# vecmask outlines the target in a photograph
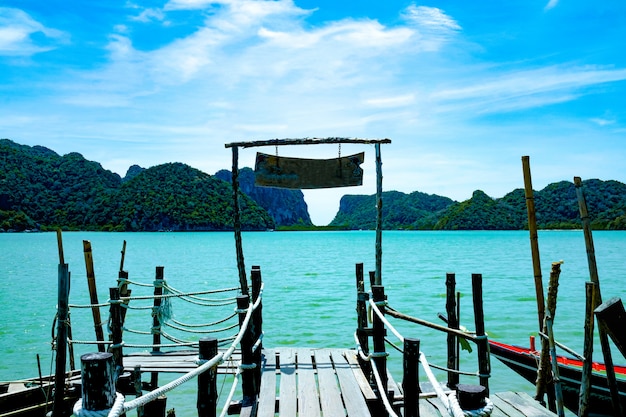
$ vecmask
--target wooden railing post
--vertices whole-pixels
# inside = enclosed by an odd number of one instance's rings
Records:
[[[92,312],[96,337],[96,340],[100,342],[104,341],[104,336],[101,317],[100,310],[97,304],[99,304],[98,299],[95,276],[91,243],[87,240],[83,240],[83,246],[87,280],[90,297],[90,301],[92,305]],[[98,347],[98,351],[103,352],[105,351],[105,346],[99,343]]]
[[[372,326],[373,332],[373,359],[379,372],[383,387],[382,392],[379,392],[380,398],[387,395],[388,387],[388,383],[386,363],[387,361],[385,347],[385,342],[386,330],[383,321],[379,318],[377,314],[373,314],[372,318],[373,322]],[[373,300],[377,305],[383,315],[385,312],[385,308],[383,304],[386,298],[384,292],[384,286],[380,285],[373,285],[372,290]],[[384,407],[381,407],[380,416],[386,416],[389,414]]]
[[[197,401],[198,417],[215,417],[217,410],[217,366],[206,371],[198,376],[198,384]],[[204,338],[199,340],[199,359],[209,361],[218,354],[218,340],[215,338]]]
[[[369,298],[369,294],[365,292],[364,275],[363,263],[356,263],[356,276],[357,298],[356,306],[357,316],[357,337],[363,353],[365,355],[369,355],[369,335],[371,335],[371,329],[368,328],[367,305]],[[368,381],[371,381],[371,364],[358,356],[359,365]]]
[[[403,375],[404,411],[404,417],[419,417],[419,353],[420,339],[406,338],[404,340],[403,369]]]
[[[586,307],[584,329],[583,355],[584,359],[581,374],[581,382],[579,394],[578,413],[578,417],[588,417],[588,405],[590,394],[591,379],[593,360],[592,362],[593,350],[594,318],[593,311],[595,306],[596,286],[594,282],[588,281],[585,286],[586,298]]]
[[[243,407],[254,405],[257,392],[256,382],[253,374],[248,367],[251,367],[254,363],[253,353],[252,350],[254,343],[250,324],[247,329],[245,329],[244,334],[241,340],[241,352],[242,358],[241,363],[243,368],[242,371],[242,393],[243,397],[242,402]],[[246,314],[250,304],[249,295],[241,295],[237,297],[237,307],[239,311],[239,320],[240,330],[243,325],[245,320]]]
[[[479,379],[480,383],[486,390],[486,396],[489,396],[489,390],[490,364],[488,338],[485,332],[482,290],[482,274],[472,274],[472,289],[474,312],[477,343],[477,350],[479,374]]]
[[[250,372],[254,375],[256,394],[259,394],[262,374],[261,370],[262,354],[262,337],[263,333],[262,326],[262,300],[252,314],[252,338],[255,348],[253,351],[253,363],[257,366]],[[253,304],[256,303],[260,296],[262,283],[262,276],[260,266],[253,266],[251,272],[252,296]]]
[[[446,307],[448,328],[459,330],[459,321],[457,315],[456,292],[456,288],[455,273],[446,273]],[[448,333],[447,338],[447,367],[451,370],[458,370],[457,364],[458,362],[458,341],[457,336],[451,333]],[[448,387],[453,390],[459,382],[459,374],[450,370],[448,373]]]
[[[120,303],[119,290],[116,286],[109,289],[110,297],[110,311],[111,325],[110,323],[111,331],[110,337],[112,343],[108,351],[112,353],[116,371],[115,376],[116,382],[123,369],[122,335],[122,308]]]
[[[68,328],[67,324],[69,311],[69,288],[70,276],[68,264],[60,263],[58,266],[58,317],[57,321],[56,356],[55,383],[53,417],[62,416],[64,405],[65,377],[65,373],[67,354],[67,332]]]
[[[152,331],[153,335],[153,345],[152,352],[160,352],[161,336],[161,328],[159,316],[160,312],[159,312],[162,302],[161,296],[163,295],[164,266],[157,266],[155,274],[154,298],[153,311],[152,313],[153,319]],[[150,385],[152,389],[158,388],[158,372],[152,372]]]

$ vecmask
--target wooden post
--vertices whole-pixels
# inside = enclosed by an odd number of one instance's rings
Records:
[[[382,163],[380,143],[375,143],[376,165],[377,184],[376,189],[376,206],[377,210],[376,227],[375,259],[375,285],[382,285],[382,227],[383,223],[382,214],[383,207],[382,192]]]
[[[596,284],[596,306],[602,303],[602,297],[595,255],[595,251],[586,201],[582,187],[582,181],[580,177],[574,177],[574,184],[575,184],[581,219],[584,233],[590,277],[591,281]],[[607,379],[612,401],[614,416],[622,416],[618,388],[614,370],[612,356],[608,336],[602,327],[598,326],[598,330],[600,342],[606,368]]]
[[[65,371],[67,355],[67,323],[69,307],[69,268],[68,264],[59,264],[58,269],[58,310],[56,348],[55,388],[54,394],[53,417],[62,416],[64,411]]]
[[[111,329],[111,341],[112,343],[109,349],[110,353],[112,353],[116,369],[116,381],[123,369],[122,335],[122,308],[120,303],[119,290],[116,286],[109,289],[109,294],[111,302],[110,307],[110,315],[111,321],[110,325]]]
[[[403,375],[404,409],[404,417],[419,417],[419,371],[420,339],[406,338],[404,340],[403,367]]]
[[[376,285],[376,278],[375,271],[369,271],[370,287],[370,288],[375,285]]]
[[[255,402],[256,395],[258,392],[254,375],[249,369],[242,369],[242,393],[243,397],[242,402],[242,406],[252,406]],[[250,326],[245,331],[241,341],[242,366],[248,366],[254,364],[254,360],[252,350],[254,342]],[[239,311],[239,321],[240,329],[244,322],[249,304],[249,295],[241,295],[237,297],[237,307]]]
[[[379,318],[377,314],[372,314],[373,344],[373,360],[375,363],[381,378],[383,388],[383,392],[379,392],[382,406],[382,396],[387,395],[388,387],[387,369],[386,366],[387,359],[385,353],[385,342],[386,330],[383,321]],[[384,292],[384,286],[378,285],[373,285],[372,290],[373,301],[377,303],[378,307],[383,315],[385,312],[385,308],[382,304],[386,299]],[[380,411],[380,416],[387,416],[388,414],[383,405]]]
[[[457,315],[456,296],[456,290],[455,273],[446,273],[446,307],[448,328],[459,329],[459,323]],[[451,333],[448,333],[447,338],[447,368],[453,370],[458,370],[457,366],[458,356],[458,341],[457,336]],[[459,374],[455,372],[449,371],[447,384],[450,389],[454,389],[459,382]]]
[[[626,357],[626,330],[624,327],[624,323],[626,323],[626,313],[621,299],[617,297],[613,297],[596,308],[594,312],[597,320],[600,327],[603,327],[605,332],[609,335],[620,352]]]
[[[140,365],[136,365],[133,370],[133,377],[132,379],[134,384],[135,394],[137,398],[142,396],[143,394],[141,367]],[[144,417],[144,407],[140,405],[137,409],[137,417]]]
[[[589,412],[588,407],[590,392],[592,369],[593,342],[594,324],[594,318],[593,314],[595,299],[596,284],[592,282],[586,282],[585,288],[586,290],[586,308],[584,330],[584,348],[583,353],[584,359],[583,363],[579,396],[578,417],[587,417]]]
[[[126,240],[123,240],[123,246],[121,252],[121,257],[119,270],[118,275],[118,287],[120,290],[120,297],[123,298],[130,297],[132,291],[128,289],[128,272],[123,269],[124,265],[126,246]],[[123,304],[124,306],[122,310],[122,323],[124,323],[129,301],[125,301]]]
[[[369,336],[372,330],[368,328],[367,305],[369,298],[369,293],[365,292],[363,263],[356,263],[356,276],[357,298],[356,306],[357,316],[357,337],[363,353],[365,355],[369,355]],[[371,364],[367,361],[363,360],[360,355],[357,357],[360,366],[366,378],[371,382]]]
[[[239,201],[239,187],[238,150],[238,146],[232,146],[232,179],[233,201],[233,223],[235,239],[236,249],[237,264],[241,291],[243,295],[248,295],[248,287],[246,275],[244,258],[241,233],[241,225]]]
[[[92,305],[92,311],[96,340],[100,342],[104,341],[104,336],[101,317],[100,310],[97,304],[99,305],[95,277],[93,258],[91,244],[89,240],[83,240],[83,247],[87,280],[90,298],[90,302]],[[106,347],[102,344],[98,344],[98,351],[104,352]]]
[[[164,395],[158,397],[154,400],[148,403],[144,407],[144,417],[165,417],[166,415],[167,401],[167,397]]]
[[[472,274],[472,289],[474,312],[477,343],[477,350],[479,374],[480,385],[486,388],[486,396],[489,396],[489,390],[490,364],[488,339],[485,332],[482,290],[482,274]]]
[[[217,390],[217,367],[214,367],[199,375],[198,380],[197,406],[198,412],[198,417],[215,417],[218,397]],[[209,361],[218,354],[218,340],[215,338],[204,338],[199,340],[199,359]]]
[[[554,338],[553,323],[556,311],[558,288],[558,281],[560,274],[560,262],[553,262],[549,282],[548,292],[547,309],[547,314],[544,319],[546,323],[545,326],[548,337],[549,348],[553,375],[557,414],[561,417],[564,417],[563,398],[561,386]]]
[[[262,301],[260,301],[257,307],[252,314],[251,326],[253,343],[256,347],[253,351],[253,362],[256,366],[251,372],[254,376],[255,382],[256,394],[259,394],[262,374],[261,370],[262,356],[262,332]],[[253,303],[256,303],[260,296],[262,283],[262,276],[260,266],[253,266],[251,272],[252,297]]]
[[[114,362],[113,354],[104,352],[97,352],[85,354],[81,356],[82,369],[81,373],[82,385],[82,409],[90,411],[100,411],[112,408],[116,398]]]
[[[161,296],[163,292],[164,270],[164,266],[157,266],[155,279],[153,313],[152,311],[153,321],[152,331],[153,333],[153,347],[152,352],[160,352],[161,337],[160,333],[161,327],[159,316],[159,312],[162,302]],[[152,372],[150,385],[152,389],[158,388],[158,372]]]

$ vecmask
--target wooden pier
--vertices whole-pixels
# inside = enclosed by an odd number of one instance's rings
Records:
[[[347,416],[360,417],[377,416],[379,412],[376,393],[372,389],[357,360],[357,351],[350,349],[339,349],[287,347],[263,350],[262,373],[258,402],[250,407],[232,407],[243,416],[272,417],[278,416],[319,417]],[[140,365],[143,372],[185,373],[197,367],[197,352],[193,351],[135,354],[125,356],[124,363],[127,370]],[[525,393],[513,392],[493,393],[490,398],[494,405],[492,416],[523,417],[556,416]],[[425,383],[419,402],[419,412],[421,417],[440,417],[450,415],[443,404]],[[389,388],[393,393],[393,402],[398,405],[396,414],[403,415],[400,405],[403,399],[402,385],[395,382],[389,373]],[[220,373],[232,373],[232,366],[225,363],[218,368]],[[234,356],[236,362],[241,356],[237,352]]]

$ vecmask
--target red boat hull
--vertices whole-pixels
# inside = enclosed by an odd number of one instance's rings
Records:
[[[539,359],[539,352],[527,348],[490,341],[490,353],[510,368],[530,382],[534,384],[537,376],[537,366]],[[566,407],[576,414],[578,410],[578,403],[582,370],[582,361],[564,356],[558,356],[559,373],[565,408]],[[610,393],[608,387],[604,364],[600,363],[593,363],[592,370],[590,396],[588,405],[590,413],[611,414],[612,406]],[[617,379],[620,401],[622,410],[626,410],[626,366],[614,366]]]

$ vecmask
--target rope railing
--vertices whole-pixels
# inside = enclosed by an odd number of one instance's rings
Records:
[[[77,402],[74,408],[74,414],[77,416],[99,416],[118,417],[123,414],[138,407],[143,406],[164,394],[176,388],[210,369],[215,367],[229,359],[232,355],[248,330],[253,313],[261,303],[264,284],[262,284],[256,301],[248,307],[245,312],[245,316],[241,323],[239,332],[227,350],[219,353],[205,363],[200,364],[197,368],[174,380],[140,397],[138,397],[128,402],[124,402],[124,397],[120,394],[117,395],[114,405],[106,415],[102,411],[92,412],[83,410],[81,401]],[[245,365],[240,364],[239,369],[244,369]],[[229,406],[227,401],[225,407]]]
[[[159,327],[153,327],[148,330],[133,329],[122,325],[122,331],[138,335],[153,335],[157,333],[161,334],[173,343],[169,344],[155,343],[149,344],[121,342],[122,346],[129,348],[155,348],[198,347],[198,341],[183,340],[163,332],[160,327],[166,326],[181,332],[191,334],[213,334],[225,332],[237,328],[238,322],[219,328],[212,328],[236,317],[237,311],[210,323],[186,323],[173,319],[171,309],[171,299],[179,299],[197,305],[216,307],[236,304],[236,297],[231,297],[219,299],[213,299],[198,297],[198,295],[215,294],[236,291],[239,287],[233,287],[211,290],[184,292],[171,286],[164,280],[158,280],[150,284],[141,283],[122,278],[118,283],[118,287],[124,284],[131,284],[146,287],[160,287],[165,289],[165,293],[158,295],[146,295],[124,296],[117,300],[107,300],[107,302],[95,304],[70,304],[70,307],[88,309],[96,307],[109,307],[113,304],[117,304],[126,309],[141,310],[152,310],[153,317],[157,316]],[[109,345],[113,342],[90,340],[75,340],[68,337],[68,343],[75,344]],[[153,305],[138,306],[129,304],[130,301],[157,300],[164,300],[158,308]],[[222,343],[233,338],[229,337],[220,339]],[[107,326],[111,335],[110,326]]]
[[[419,361],[436,393],[437,396],[452,417],[483,416],[489,416],[493,410],[493,404],[489,398],[485,396],[485,406],[476,410],[463,410],[460,406],[454,392],[447,395],[443,390],[439,382],[431,369],[432,365],[428,361],[424,353],[419,351]],[[405,342],[404,336],[392,325],[379,308],[379,305],[383,306],[387,306],[387,301],[375,301],[373,297],[368,300],[371,310],[384,325],[389,330],[403,343]],[[355,333],[354,337],[357,344],[357,349],[361,358],[371,364],[373,374],[375,378],[378,389],[380,393],[385,393],[384,386],[375,362],[370,360],[380,353],[374,352],[364,356],[357,333]],[[397,416],[392,406],[389,402],[386,395],[381,395],[381,398],[388,413],[393,417]],[[470,341],[477,337],[468,334]],[[475,376],[480,376],[480,372],[469,374]],[[399,348],[392,344],[395,349],[402,351]],[[380,352],[386,354],[386,352]]]

